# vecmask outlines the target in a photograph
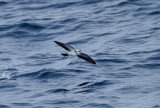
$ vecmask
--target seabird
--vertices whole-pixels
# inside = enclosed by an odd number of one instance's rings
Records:
[[[63,43],[56,41],[54,41],[55,43],[62,47],[69,52],[67,53],[61,53],[64,57],[68,57],[70,55],[75,55],[80,58],[86,60],[88,62],[93,63],[91,64],[96,64],[96,63],[91,57],[86,54],[81,52],[81,50],[75,50],[73,47]]]

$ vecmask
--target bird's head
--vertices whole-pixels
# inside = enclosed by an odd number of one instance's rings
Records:
[[[77,50],[77,53],[81,53],[81,50]]]

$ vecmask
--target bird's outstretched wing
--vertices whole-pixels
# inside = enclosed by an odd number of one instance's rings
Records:
[[[81,53],[77,55],[78,57],[87,61],[93,64],[96,64],[96,62],[90,57],[86,54],[85,53]]]
[[[72,47],[66,44],[56,41],[54,41],[55,43],[62,47],[66,50],[70,51],[74,51],[76,50]]]

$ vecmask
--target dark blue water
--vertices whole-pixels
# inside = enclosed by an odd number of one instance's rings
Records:
[[[0,3],[0,108],[160,108],[160,0],[75,0],[1,0]],[[77,49],[81,49],[85,53],[89,54],[97,63],[96,65],[90,64],[83,60],[76,57],[70,57],[66,59],[62,58],[60,53],[65,51],[53,42],[54,40],[69,44]]]

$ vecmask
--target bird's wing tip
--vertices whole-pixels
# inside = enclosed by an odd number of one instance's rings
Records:
[[[94,61],[90,63],[95,64],[97,63]]]
[[[61,42],[55,41],[53,41],[57,44]]]

